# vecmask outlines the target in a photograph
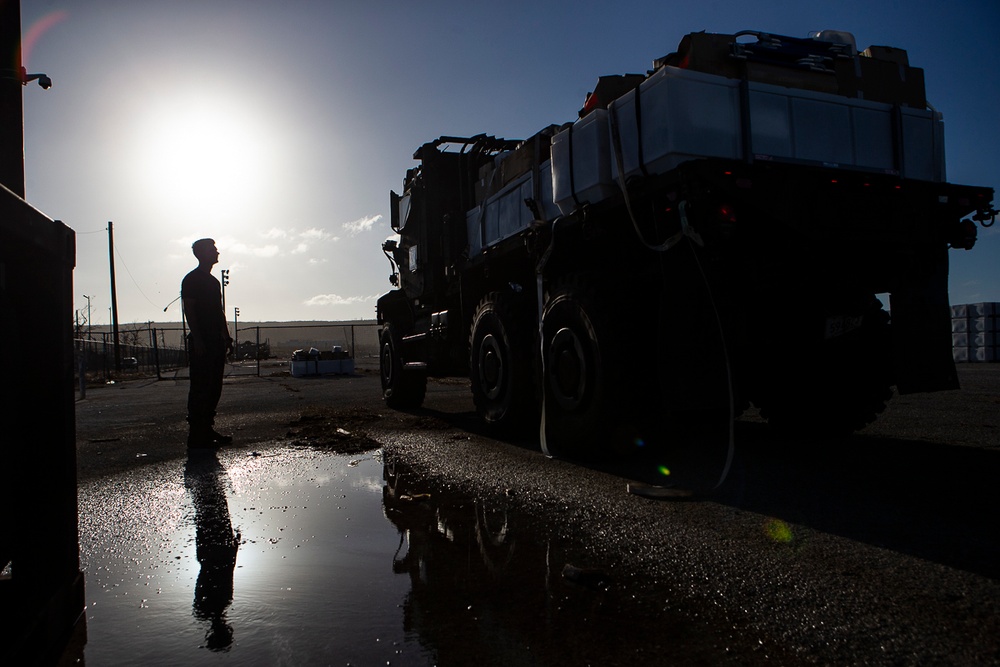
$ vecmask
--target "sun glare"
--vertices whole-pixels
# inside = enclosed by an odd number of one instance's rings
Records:
[[[260,126],[254,123],[251,114],[236,106],[209,98],[197,98],[165,105],[147,118],[141,129],[140,152],[136,160],[141,166],[135,175],[141,182],[141,188],[159,205],[174,213],[183,213],[187,216],[219,218],[240,215],[252,210],[262,191],[268,167],[267,138]]]

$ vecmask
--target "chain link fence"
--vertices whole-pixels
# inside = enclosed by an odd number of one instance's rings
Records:
[[[234,353],[227,366],[226,375],[269,376],[290,374],[290,363],[295,352],[313,350],[323,353],[336,350],[354,360],[355,371],[377,369],[379,361],[378,326],[375,321],[365,322],[273,325],[237,327],[234,332]],[[165,328],[149,327],[138,335],[134,330],[120,336],[117,347],[112,332],[91,332],[75,340],[75,380],[83,393],[87,384],[104,384],[126,379],[143,377],[178,378],[188,376],[188,359],[185,328]]]

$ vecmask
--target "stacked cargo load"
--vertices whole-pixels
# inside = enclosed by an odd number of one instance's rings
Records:
[[[633,179],[661,175],[690,160],[708,158],[789,163],[885,174],[938,183],[946,181],[942,115],[926,107],[922,69],[909,67],[905,50],[873,46],[859,53],[850,33],[826,31],[806,40],[754,32],[727,34],[694,33],[683,38],[676,53],[655,61],[650,75],[601,76],[575,122],[545,128],[516,149],[499,155],[480,170],[476,191],[476,207],[465,214],[470,257],[524,230],[536,219],[549,220],[613,198]],[[751,35],[757,42],[741,42]]]
[[[549,158],[551,138],[558,128],[550,125],[519,145],[516,149],[499,154],[492,161],[481,168],[476,186],[476,207],[466,212],[466,223],[470,258],[479,255],[484,250],[524,230],[537,218],[550,220],[559,214],[553,203],[551,167]],[[525,206],[526,202],[532,202],[531,206]]]
[[[1000,316],[1000,302],[984,302],[951,306],[953,355],[956,362],[993,362],[1000,361],[998,350],[1000,346],[1000,328],[997,321]]]
[[[789,163],[894,175],[929,182],[946,181],[942,115],[926,107],[922,69],[909,67],[905,50],[874,46],[858,53],[850,33],[827,31],[807,40],[750,32],[727,35],[700,33],[685,36],[676,53],[656,61],[652,73],[636,84],[635,74],[619,78],[610,86],[603,76],[597,86],[607,90],[594,105],[589,98],[580,119],[553,137],[552,173],[555,202],[563,214],[608,198],[631,179],[661,175],[692,159],[717,158]],[[757,37],[753,44],[739,41],[748,36]]]

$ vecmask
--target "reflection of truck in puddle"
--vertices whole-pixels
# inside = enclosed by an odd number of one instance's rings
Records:
[[[519,525],[501,498],[498,503],[464,497],[444,487],[421,480],[404,465],[387,459],[384,468],[383,506],[386,518],[399,530],[400,542],[392,562],[393,572],[410,578],[411,588],[403,604],[404,630],[418,634],[421,644],[434,653],[434,664],[520,665],[525,664],[620,664],[623,656],[649,664],[660,664],[665,646],[670,646],[671,655],[695,662],[716,663],[727,657],[715,640],[717,628],[705,629],[712,620],[712,612],[691,613],[690,601],[684,612],[664,612],[663,594],[646,585],[638,598],[623,593],[610,577],[588,576],[588,571],[565,567],[574,558],[598,557],[565,536],[548,536],[537,526]],[[726,633],[734,632],[723,623]]]
[[[400,234],[384,243],[397,288],[378,300],[383,395],[390,406],[404,409],[422,403],[428,376],[467,375],[479,415],[494,426],[539,425],[550,450],[576,453],[629,444],[668,415],[710,409],[734,415],[753,403],[772,424],[846,433],[873,421],[895,389],[901,393],[955,389],[947,285],[949,248],[972,248],[978,223],[992,223],[992,189],[949,184],[944,175],[943,118],[926,103],[922,70],[909,65],[905,50],[874,46],[859,52],[850,34],[828,31],[808,40],[757,33],[734,35],[691,34],[648,75],[602,76],[576,122],[546,128],[523,143],[486,136],[440,138],[418,148],[401,195],[392,195],[392,227]],[[892,319],[876,298],[889,293]]]

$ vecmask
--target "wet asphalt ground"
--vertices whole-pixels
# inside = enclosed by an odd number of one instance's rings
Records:
[[[647,450],[601,466],[544,457],[531,438],[499,440],[484,432],[475,418],[466,382],[431,382],[423,409],[407,413],[389,411],[381,404],[377,372],[322,378],[232,375],[226,382],[217,427],[236,436],[235,445],[218,453],[218,468],[192,469],[184,447],[186,379],[133,379],[90,389],[76,407],[81,508],[81,557],[90,601],[109,585],[92,569],[115,544],[112,508],[138,503],[135,490],[163,488],[188,474],[188,484],[164,499],[165,506],[198,506],[198,479],[254,479],[254,484],[228,485],[229,524],[251,526],[244,497],[270,480],[301,477],[302,466],[332,466],[326,475],[347,480],[356,468],[381,468],[377,513],[391,524],[389,542],[405,534],[408,547],[381,557],[377,578],[404,583],[402,610],[385,613],[398,636],[393,651],[360,653],[352,664],[833,664],[1000,664],[1000,379],[1000,366],[961,366],[962,391],[894,399],[880,420],[858,435],[840,439],[777,439],[751,413],[737,424],[735,450],[723,484],[712,492],[685,499],[650,499],[627,492],[628,484],[665,484],[665,472],[712,487],[725,469],[727,443],[703,443],[696,454]],[[328,653],[322,630],[297,633],[299,664],[347,664],[342,652]],[[248,653],[247,626],[258,636],[283,627],[278,619],[249,618],[225,652],[250,665],[267,652]],[[108,649],[116,634],[93,631],[83,656],[116,656],[126,665],[139,649],[122,637],[123,653]],[[337,573],[321,559],[307,573],[320,588]],[[196,642],[195,662],[211,663],[218,654]],[[157,533],[161,524],[150,518],[136,521],[136,531]],[[335,514],[329,500],[311,501],[312,512]],[[233,609],[245,589],[238,573]],[[235,562],[251,561],[246,545]],[[176,559],[194,559],[190,548]]]

